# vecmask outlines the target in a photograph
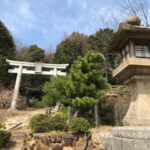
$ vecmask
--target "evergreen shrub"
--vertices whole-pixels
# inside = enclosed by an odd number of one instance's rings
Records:
[[[70,130],[77,133],[87,133],[90,127],[90,123],[88,122],[89,121],[84,118],[80,117],[75,117],[77,118],[73,118],[73,119],[70,126]]]
[[[38,133],[42,132],[46,132],[49,131],[49,120],[47,116],[43,114],[40,114],[33,116],[30,121],[29,125],[30,127],[33,131],[34,132]]]
[[[10,138],[11,135],[10,132],[5,131],[1,130],[0,131],[0,148],[4,147],[8,142]]]
[[[67,126],[66,121],[66,117],[65,119],[62,115],[58,114],[54,115],[56,116],[49,117],[46,115],[41,114],[39,115],[33,116],[30,121],[29,125],[30,127],[33,131],[33,132],[38,133],[43,132],[47,132],[55,130],[58,131],[66,131],[68,127]]]

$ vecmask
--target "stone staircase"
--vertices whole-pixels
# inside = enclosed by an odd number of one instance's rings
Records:
[[[13,143],[13,144],[10,149],[11,150],[22,150],[22,149],[24,142],[25,138],[26,140],[26,135],[27,135],[25,131],[21,130],[15,130],[11,131],[11,143]]]

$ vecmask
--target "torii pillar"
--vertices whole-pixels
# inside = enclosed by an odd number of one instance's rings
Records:
[[[19,66],[18,71],[18,72],[15,85],[13,96],[11,105],[10,110],[15,110],[16,108],[17,99],[18,99],[19,90],[21,79],[23,66]]]

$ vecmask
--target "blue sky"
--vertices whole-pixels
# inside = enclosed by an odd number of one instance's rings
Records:
[[[63,39],[65,34],[69,35],[74,31],[78,31],[82,33],[88,34],[88,35],[93,33],[100,28],[109,27],[113,27],[117,25],[113,18],[112,14],[121,20],[124,14],[120,15],[118,6],[114,0],[0,0],[0,20],[4,22],[4,23],[11,32],[16,40],[18,45],[27,46],[32,44],[36,44],[46,50],[50,50],[54,51],[57,44]]]

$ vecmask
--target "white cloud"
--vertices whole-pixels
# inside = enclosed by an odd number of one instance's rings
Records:
[[[96,1],[90,0],[12,0],[0,0],[0,18],[12,32],[16,38],[21,40],[24,43],[30,44],[35,42],[41,46],[50,45],[52,42],[54,46],[60,41],[64,33],[70,33],[74,31],[78,31],[86,34],[90,34],[94,32],[100,28],[105,27],[104,23],[101,21],[101,15],[110,26],[112,23],[112,17],[111,15],[112,11],[115,15],[123,17],[119,14],[117,9],[108,3],[113,0],[107,0],[108,4],[102,0],[94,0]]]

